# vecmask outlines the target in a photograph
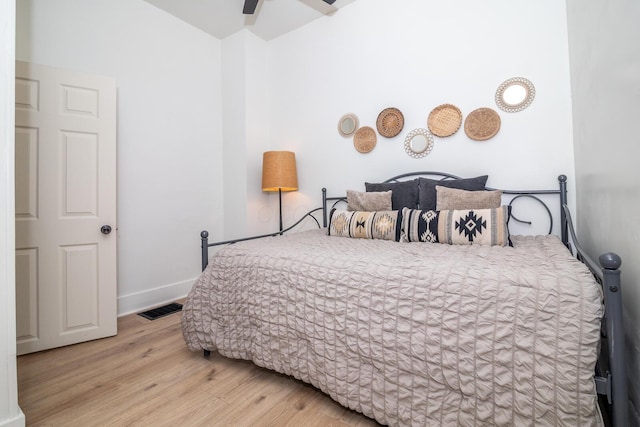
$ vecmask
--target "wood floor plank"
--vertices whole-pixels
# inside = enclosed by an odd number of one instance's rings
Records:
[[[315,388],[289,377],[258,367],[251,362],[228,359],[214,352],[208,359],[187,349],[182,337],[179,313],[151,321],[136,315],[124,316],[118,320],[118,336],[18,357],[18,378],[19,402],[29,426],[173,426],[177,425],[194,426],[378,426],[375,421],[343,407]]]

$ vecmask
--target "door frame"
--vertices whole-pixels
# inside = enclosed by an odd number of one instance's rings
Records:
[[[0,0],[0,40],[4,40],[0,46],[3,53],[0,57],[0,87],[6,88],[0,98],[0,122],[5,124],[0,132],[0,277],[0,359],[7,363],[0,363],[0,378],[7,378],[6,384],[0,384],[0,426],[25,426],[25,417],[18,404],[16,350],[15,297],[15,247],[14,182],[15,84],[15,44],[16,12],[14,0]]]

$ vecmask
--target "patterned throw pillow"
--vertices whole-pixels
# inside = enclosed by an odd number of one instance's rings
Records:
[[[454,210],[432,211],[403,209],[400,236],[400,241],[417,242],[425,242],[453,244],[470,244],[506,246],[511,244],[509,237],[508,224],[510,213],[510,206],[504,206],[494,209]]]
[[[399,211],[377,211],[373,212],[357,211],[347,211],[334,209],[331,213],[328,234],[333,236],[357,238],[378,239],[398,241],[400,232],[399,215]]]
[[[404,208],[402,211],[400,241],[409,242],[425,242],[438,243],[438,212],[433,210],[421,210]]]
[[[510,214],[510,206],[504,206],[494,209],[458,210],[444,210],[439,212],[438,235],[440,243],[456,244],[470,244],[506,246],[510,244],[508,225]]]

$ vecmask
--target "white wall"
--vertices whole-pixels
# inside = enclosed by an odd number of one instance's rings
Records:
[[[22,0],[17,3],[17,59],[58,67],[115,77],[118,87],[118,280],[119,314],[130,312],[186,294],[199,272],[199,232],[206,227],[214,238],[222,238],[222,122],[220,41],[141,0],[78,0],[34,1]]]
[[[495,0],[480,5],[473,2],[399,2],[392,7],[384,0],[358,1],[329,16],[267,43],[245,30],[220,42],[142,1],[60,0],[53,2],[26,0],[18,3],[18,59],[116,77],[119,87],[118,145],[119,153],[119,282],[120,314],[185,293],[198,271],[197,233],[206,227],[214,240],[277,230],[277,195],[260,192],[261,160],[264,150],[285,149],[297,152],[300,192],[283,194],[285,226],[318,203],[322,186],[339,195],[347,188],[362,189],[364,180],[374,181],[411,170],[442,170],[467,176],[489,173],[489,185],[513,188],[555,188],[557,174],[568,174],[572,191],[573,163],[565,15],[564,7],[551,0],[536,2]],[[412,128],[425,127],[429,111],[440,103],[455,103],[465,114],[484,105],[496,109],[493,97],[498,84],[512,76],[526,76],[536,85],[537,97],[529,109],[517,114],[502,113],[501,132],[489,142],[474,142],[461,131],[449,138],[437,140],[432,154],[418,161],[403,152],[404,137]],[[363,125],[375,126],[376,115],[387,106],[399,107],[405,115],[405,131],[391,140],[379,136],[377,148],[366,156],[355,151],[351,139],[340,137],[336,129],[338,118],[347,111],[357,113]],[[545,22],[544,32],[537,23]]]
[[[14,170],[15,78],[15,2],[11,0],[0,0],[0,85],[3,89],[0,94],[0,131],[0,314],[0,427],[17,427],[25,425],[24,415],[18,405],[16,354],[15,293],[15,247],[14,206]]]
[[[268,48],[269,44],[246,30],[247,66],[245,83],[246,91],[246,104],[247,108],[246,121],[247,136],[245,149],[246,169],[246,176],[248,212],[247,218],[248,222],[247,231],[244,235],[254,235],[266,230],[273,233],[278,230],[279,221],[277,212],[278,200],[277,193],[265,193],[261,191],[262,168],[262,158],[263,152],[277,149],[286,149],[290,147],[273,147],[269,135],[269,89],[272,83],[270,78],[268,65]],[[225,192],[228,187],[225,180]]]
[[[224,238],[230,239],[277,231],[278,224],[277,207],[277,196],[261,192],[262,152],[277,149],[270,144],[268,100],[270,81],[267,67],[268,43],[246,29],[222,40],[223,96],[224,164],[224,203],[225,223]]]
[[[568,0],[567,5],[571,65],[578,202],[579,237],[594,260],[602,251],[615,250],[622,258],[622,285],[627,353],[626,351],[632,421],[636,425],[640,425],[640,266],[640,229],[634,225],[634,218],[640,210],[640,169],[637,162],[640,157],[640,141],[637,130],[638,114],[640,110],[640,41],[640,3],[621,0],[600,0],[589,2],[588,7],[581,0]]]
[[[225,222],[224,239],[238,238],[256,234],[255,224],[248,222],[248,215],[240,213],[253,211],[246,208],[248,200],[258,201],[259,211],[262,200],[260,186],[254,185],[257,180],[261,180],[261,170],[262,152],[258,150],[248,151],[247,147],[261,147],[268,139],[266,134],[267,104],[266,94],[268,81],[265,72],[266,42],[247,30],[243,30],[222,40],[222,74],[224,149],[224,197],[223,202]]]
[[[223,146],[223,180],[227,185],[223,190],[224,231],[223,240],[245,236],[246,224],[247,176],[246,169],[246,142],[247,137],[246,120],[246,72],[247,62],[246,32],[240,32],[226,38],[222,44],[222,82],[223,118],[223,138],[225,142]]]
[[[284,195],[285,227],[309,208],[319,205],[321,187],[326,186],[332,195],[343,194],[347,188],[364,190],[364,180],[375,181],[413,170],[442,170],[465,176],[489,174],[488,185],[514,189],[557,188],[557,176],[564,172],[569,178],[569,189],[573,190],[573,161],[568,53],[564,2],[545,1],[466,0],[454,2],[390,2],[386,0],[357,1],[329,17],[324,17],[268,43],[268,118],[265,136],[271,149],[290,149],[296,152],[300,191]],[[429,112],[441,103],[454,103],[466,114],[479,107],[492,107],[500,113],[503,125],[497,136],[486,142],[471,141],[461,128],[453,137],[437,139],[432,153],[423,159],[411,159],[402,148],[406,134],[414,128],[425,128]],[[379,136],[376,148],[370,154],[360,154],[354,148],[351,139],[340,137],[336,123],[345,112],[357,113],[361,124],[374,127],[378,113],[390,105],[404,112],[405,128],[397,137],[390,139]],[[495,90],[505,79],[517,76],[526,77],[534,83],[538,94],[529,109],[513,114],[501,112],[494,103]],[[275,228],[260,214],[249,212],[252,222],[262,222],[265,232]],[[247,140],[247,153],[262,154],[255,141]],[[250,187],[259,187],[259,180],[252,178],[246,183]],[[249,198],[248,207],[257,201]],[[571,190],[570,203],[575,201]]]

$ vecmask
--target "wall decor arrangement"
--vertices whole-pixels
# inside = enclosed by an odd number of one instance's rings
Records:
[[[414,158],[421,158],[430,153],[434,145],[434,139],[432,134],[426,129],[422,128],[411,130],[405,139],[404,148],[408,155]]]
[[[380,135],[389,138],[397,136],[402,130],[404,126],[404,117],[401,111],[396,108],[391,107],[383,110],[379,113],[376,123],[376,127]]]
[[[445,103],[433,108],[427,118],[427,129],[417,128],[408,133],[405,139],[404,148],[407,154],[414,158],[422,158],[431,152],[434,146],[434,136],[442,138],[454,135],[461,128],[463,121],[463,115],[460,109],[452,104]],[[405,121],[403,113],[397,108],[391,107],[382,110],[378,115],[376,122],[376,130],[369,126],[359,127],[359,119],[354,113],[343,114],[338,123],[338,132],[344,137],[353,136],[354,146],[359,153],[369,153],[375,148],[378,134],[386,138],[392,138],[400,134],[404,127]],[[495,94],[495,102],[502,111],[513,113],[526,109],[534,100],[536,91],[532,82],[522,77],[514,77],[506,80],[499,86]],[[475,141],[485,141],[492,138],[499,132],[501,125],[500,115],[493,108],[483,107],[470,112],[464,121],[464,133],[471,139]]]
[[[498,107],[503,111],[512,113],[521,111],[528,107],[533,101],[535,97],[535,87],[528,79],[521,77],[515,77],[506,80],[499,86],[495,94],[495,101]]]
[[[440,137],[447,137],[456,133],[460,127],[462,122],[462,114],[459,108],[451,104],[442,104],[433,109],[428,116],[428,128],[433,135]]]
[[[465,121],[464,128],[465,132],[469,138],[478,141],[484,141],[490,139],[498,133],[501,123],[500,117],[496,111],[490,108],[479,108],[469,113]]]
[[[375,147],[377,142],[377,138],[376,133],[374,129],[368,126],[363,126],[356,131],[353,139],[354,145],[357,151],[361,153],[368,153],[372,151]]]
[[[338,132],[344,137],[348,137],[352,135],[356,132],[359,127],[359,119],[355,114],[351,113],[347,113],[341,117],[338,123]]]

